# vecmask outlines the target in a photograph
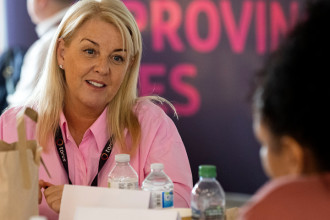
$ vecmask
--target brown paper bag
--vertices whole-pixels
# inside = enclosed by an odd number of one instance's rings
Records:
[[[25,126],[24,119],[24,115],[20,115],[17,119],[18,142],[9,144],[3,141],[0,141],[0,220],[28,220],[30,216],[38,215],[38,198],[39,186],[38,182],[39,176],[39,169],[41,149],[35,140],[26,140]],[[26,108],[24,113],[26,115],[36,122],[37,122],[37,113],[30,108]]]

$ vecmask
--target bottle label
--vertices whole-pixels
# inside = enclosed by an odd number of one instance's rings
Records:
[[[109,188],[124,189],[131,189],[135,190],[138,189],[138,182],[120,182],[114,181],[110,181],[108,182],[108,186]]]
[[[151,208],[168,208],[173,207],[173,191],[166,192],[160,191],[152,191],[151,194]]]
[[[196,208],[192,208],[192,219],[195,220],[201,219],[210,220],[224,220],[225,218],[224,209],[220,206],[213,206],[203,210],[205,211],[197,210]]]

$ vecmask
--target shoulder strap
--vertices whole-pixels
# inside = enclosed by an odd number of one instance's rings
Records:
[[[37,114],[34,110],[30,108],[26,108],[23,115],[18,116],[17,120],[18,140],[17,145],[17,149],[19,153],[20,162],[21,166],[22,174],[24,182],[23,184],[26,189],[30,189],[31,187],[30,172],[28,164],[27,155],[27,144],[25,128],[24,115],[26,115],[36,122],[37,122]]]

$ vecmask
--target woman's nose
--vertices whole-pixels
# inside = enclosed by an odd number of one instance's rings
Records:
[[[95,67],[95,71],[101,74],[109,74],[110,70],[109,60],[106,56],[106,58],[99,57],[97,61]]]

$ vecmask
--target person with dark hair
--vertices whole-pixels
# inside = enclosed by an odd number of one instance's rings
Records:
[[[308,5],[304,19],[300,21],[283,41],[280,47],[270,55],[262,70],[257,74],[255,87],[253,95],[253,108],[254,130],[257,138],[261,144],[260,153],[262,164],[266,173],[272,180],[260,189],[245,206],[241,208],[238,219],[251,220],[266,219],[271,220],[300,219],[330,219],[330,150],[328,138],[329,132],[327,127],[330,123],[330,107],[326,103],[330,98],[330,88],[328,80],[329,68],[330,34],[327,29],[330,23],[330,1],[314,1]]]

